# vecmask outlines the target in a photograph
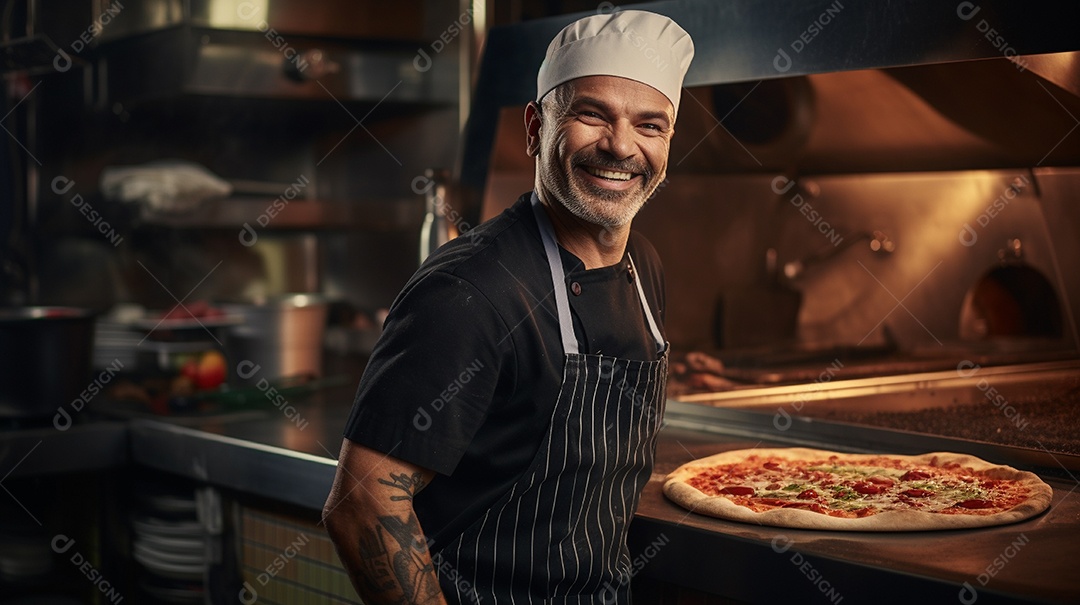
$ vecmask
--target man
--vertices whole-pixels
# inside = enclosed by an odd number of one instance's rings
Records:
[[[625,531],[651,471],[667,372],[667,346],[660,327],[664,300],[661,266],[649,242],[630,231],[631,220],[664,179],[683,78],[694,53],[689,35],[668,18],[637,10],[584,18],[568,26],[552,41],[538,75],[537,100],[525,108],[527,152],[536,158],[536,188],[501,215],[439,249],[423,264],[392,306],[383,335],[362,378],[341,450],[337,474],[323,517],[340,556],[365,603],[474,603],[627,602],[631,569]]]

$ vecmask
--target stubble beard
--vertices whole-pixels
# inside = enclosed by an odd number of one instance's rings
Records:
[[[614,229],[629,224],[649,199],[658,184],[653,172],[647,168],[622,164],[608,160],[601,160],[590,154],[576,154],[562,167],[546,159],[540,164],[542,184],[551,191],[560,203],[579,219],[606,229]],[[616,191],[598,187],[579,178],[574,167],[582,163],[613,170],[641,174],[646,186],[625,191]]]

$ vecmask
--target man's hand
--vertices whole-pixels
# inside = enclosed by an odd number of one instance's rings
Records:
[[[323,521],[358,594],[369,605],[396,603],[445,604],[420,523],[413,510],[412,500],[434,476],[432,472],[344,439],[340,454],[335,480],[323,512]]]

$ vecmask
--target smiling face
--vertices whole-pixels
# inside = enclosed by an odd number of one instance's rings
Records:
[[[562,84],[543,98],[540,111],[531,103],[526,111],[530,155],[537,156],[537,186],[544,200],[554,198],[580,219],[599,226],[611,228],[628,225],[665,177],[671,137],[674,131],[674,114],[671,102],[656,89],[633,80],[611,76],[589,76]]]

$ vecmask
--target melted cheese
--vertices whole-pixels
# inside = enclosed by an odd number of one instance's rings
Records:
[[[708,495],[726,497],[737,503],[759,511],[779,507],[788,502],[795,506],[809,505],[814,502],[840,516],[855,516],[852,512],[871,507],[874,512],[901,509],[958,513],[982,515],[998,512],[1013,505],[1018,497],[1016,485],[1012,482],[984,479],[977,473],[962,471],[959,475],[944,468],[919,465],[861,466],[824,461],[808,464],[780,459],[765,459],[753,457],[745,464],[726,465],[705,471],[690,480],[690,484]],[[995,502],[995,507],[970,509],[957,507],[960,502],[974,501]],[[753,488],[753,495],[725,495],[721,490],[734,487]],[[932,493],[925,497],[914,497],[903,494],[910,490],[924,490]],[[916,471],[929,477],[901,479],[910,471]],[[879,487],[880,493],[859,493],[875,489]],[[783,501],[762,503],[761,499]],[[817,497],[812,497],[806,490],[813,490]],[[780,467],[775,469],[766,468],[766,464]]]

